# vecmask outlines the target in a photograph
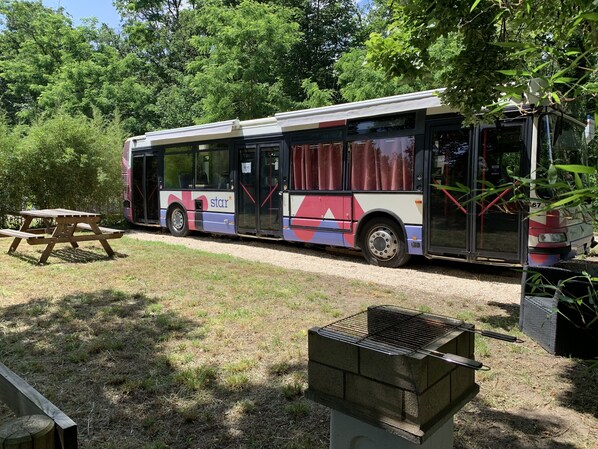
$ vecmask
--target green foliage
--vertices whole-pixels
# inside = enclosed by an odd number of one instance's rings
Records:
[[[195,117],[201,117],[203,111],[201,107],[201,96],[191,87],[192,77],[184,76],[181,81],[171,86],[164,88],[157,97],[156,102],[156,108],[157,120],[161,128],[173,128],[192,125],[195,123]]]
[[[284,61],[288,59],[292,47],[299,39],[298,25],[292,21],[292,11],[285,8],[245,0],[236,7],[206,6],[198,18],[203,24],[208,33],[193,37],[192,43],[200,54],[189,66],[189,70],[195,75],[194,88],[202,96],[203,116],[196,119],[204,123],[237,117],[241,119],[259,118],[271,115],[275,112],[289,109],[293,101],[283,90],[283,81],[285,70]]]
[[[23,171],[23,194],[30,205],[38,208],[59,207],[80,210],[100,210],[117,201],[121,191],[120,170],[120,155],[124,134],[118,122],[106,124],[100,118],[90,119],[82,116],[72,117],[60,112],[55,118],[34,123],[26,137],[22,140],[18,156],[20,166]]]
[[[393,2],[390,7],[393,13],[393,19],[384,32],[373,33],[368,42],[368,50],[371,60],[394,76],[404,76],[409,79],[423,79],[430,73],[442,72],[440,80],[447,89],[444,95],[446,101],[470,117],[484,107],[494,103],[493,110],[498,114],[507,102],[513,99],[537,104],[554,103],[563,105],[573,98],[586,98],[595,96],[598,92],[596,56],[598,47],[597,15],[594,2],[571,0],[525,0],[518,2],[505,2],[498,0],[461,0],[454,2],[425,2],[419,1]],[[451,34],[457,35],[462,49],[440,64],[431,57],[433,45]],[[530,97],[530,83],[533,79],[535,97]]]
[[[97,109],[106,117],[112,119],[119,115],[123,117],[123,127],[130,133],[137,133],[154,126],[154,86],[145,82],[146,63],[132,52],[124,53],[124,45],[120,36],[105,26],[97,28],[97,23],[92,21],[83,26],[73,27],[71,20],[61,10],[55,11],[38,3],[6,0],[0,4],[0,15],[5,15],[5,29],[0,30],[0,85],[5,87],[0,93],[0,107],[7,111],[10,122],[32,123],[41,114],[54,113],[58,110],[72,114],[82,113],[91,118]]]
[[[306,78],[302,83],[302,87],[306,94],[306,99],[303,105],[306,108],[311,108],[327,106],[333,104],[334,91],[330,89],[322,89],[314,82]]]
[[[17,150],[19,140],[15,132],[10,130],[3,117],[0,116],[0,227],[8,226],[6,214],[18,212],[21,208],[22,176],[23,171],[20,165]]]
[[[362,44],[367,35],[367,31],[361,22],[356,2],[349,0],[322,0],[318,1],[296,0],[280,0],[272,2],[295,8],[296,13],[292,19],[298,24],[302,38],[295,43],[291,54],[283,64],[286,68],[285,89],[292,97],[298,99],[297,95],[302,95],[301,86],[304,79],[309,79],[316,84],[323,90],[332,90],[337,91],[337,82],[334,70],[334,65],[340,56],[354,47]]]
[[[31,119],[37,109],[35,101],[40,92],[47,86],[49,77],[59,68],[65,59],[71,55],[76,55],[80,58],[87,56],[85,50],[80,47],[82,37],[72,27],[70,20],[62,14],[58,14],[38,3],[5,0],[0,3],[0,15],[4,16],[4,28],[0,34],[0,73],[4,89],[0,93],[0,102],[10,117]]]

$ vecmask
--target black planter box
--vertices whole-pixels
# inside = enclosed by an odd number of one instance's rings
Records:
[[[583,325],[584,321],[588,323],[596,316],[589,310],[581,312],[560,299],[562,291],[565,296],[575,298],[587,296],[592,287],[598,291],[598,285],[590,285],[589,281],[581,279],[567,280],[581,274],[568,269],[556,267],[525,267],[522,279],[522,289],[519,325],[522,331],[538,343],[548,352],[555,355],[568,356],[583,358],[593,358],[598,357],[598,323],[588,329]],[[539,286],[531,281],[537,273],[541,273],[544,286]],[[559,282],[566,281],[559,287]]]

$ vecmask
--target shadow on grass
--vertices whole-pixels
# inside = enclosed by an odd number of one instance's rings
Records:
[[[261,369],[263,377],[247,376],[242,365],[219,360],[219,354],[208,352],[198,364],[197,353],[186,349],[202,347],[206,332],[201,320],[186,319],[166,310],[161,302],[141,294],[129,294],[113,290],[100,290],[95,292],[69,295],[57,300],[38,298],[23,304],[3,308],[0,312],[0,360],[32,385],[78,424],[80,446],[86,448],[256,448],[323,449],[327,447],[327,414],[324,408],[307,402],[302,396],[306,367],[281,364]]]
[[[54,258],[66,263],[83,264],[111,260],[115,258],[125,258],[129,255],[115,252],[114,256],[110,257],[100,248],[101,252],[96,252],[80,248],[64,248],[53,250],[47,263],[41,265],[46,265],[51,264]],[[42,253],[42,249],[33,253],[22,253],[20,252],[10,253],[10,255],[32,265],[39,265],[39,260]]]
[[[78,423],[81,448],[212,449],[326,449],[328,445],[328,410],[304,399],[302,394],[306,377],[306,363],[295,364],[277,363],[254,367],[250,377],[241,361],[222,360],[219,354],[204,345],[209,323],[202,319],[187,319],[164,309],[163,300],[109,289],[66,296],[57,301],[40,298],[18,305],[3,308],[0,312],[0,360],[30,383]],[[544,416],[524,416],[493,410],[477,397],[472,406],[458,416],[454,448],[467,449],[549,449],[571,449],[575,446],[554,442],[554,436],[566,431],[558,417]]]
[[[572,358],[570,363],[565,365],[560,375],[567,383],[571,385],[570,389],[558,396],[558,400],[563,406],[581,413],[591,414],[598,419],[598,364],[592,367],[590,361]],[[519,330],[519,320],[520,306],[517,304],[505,304],[491,301],[488,305],[504,310],[507,315],[496,315],[480,317],[479,320],[496,328],[503,329],[509,331]],[[549,358],[553,357],[555,362],[562,356],[554,356],[547,352],[545,356]],[[531,337],[524,335],[522,340],[531,339]]]
[[[559,400],[567,407],[582,413],[590,414],[598,419],[598,366],[591,368],[588,361],[576,360],[575,363],[568,367],[562,375],[573,386],[570,390],[560,396]]]
[[[569,431],[569,425],[563,420],[549,412],[542,414],[531,410],[525,414],[515,414],[497,410],[490,407],[478,396],[472,402],[465,411],[461,412],[455,419],[455,434],[454,449],[478,449],[482,448],[521,449],[574,449],[580,446],[557,441],[558,437]]]
[[[488,306],[497,308],[497,311],[500,310],[504,313],[498,313],[495,315],[483,316],[479,318],[480,322],[488,324],[494,328],[501,329],[508,331],[518,330],[520,308],[519,304],[505,303],[492,301],[487,303]]]

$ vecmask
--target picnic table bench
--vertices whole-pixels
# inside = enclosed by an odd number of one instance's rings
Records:
[[[107,240],[119,238],[124,235],[124,231],[99,226],[100,214],[63,209],[21,210],[20,215],[25,218],[19,230],[5,229],[0,229],[0,236],[10,237],[14,238],[8,252],[14,253],[23,239],[30,245],[46,245],[39,261],[40,265],[46,262],[55,245],[59,243],[69,243],[74,248],[78,248],[78,242],[96,240],[100,242],[109,257],[114,257],[114,252]],[[29,229],[33,219],[43,219],[46,223],[46,229]],[[80,230],[93,232],[91,234],[75,234]],[[56,225],[51,228],[51,224]]]

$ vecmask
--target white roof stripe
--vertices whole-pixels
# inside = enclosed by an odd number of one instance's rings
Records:
[[[281,129],[286,129],[340,120],[346,120],[364,117],[383,115],[422,109],[441,107],[442,104],[438,95],[443,89],[432,90],[376,99],[331,106],[276,114],[275,116]]]
[[[439,108],[443,106],[438,95],[443,89],[430,90],[369,100],[275,114],[275,116],[261,119],[241,121],[237,119],[207,124],[150,132],[133,140],[144,140],[143,145],[153,146],[206,140],[230,137],[259,135],[263,133],[279,133],[283,131],[316,128],[322,123],[341,121],[365,117],[385,115],[415,110]]]
[[[223,137],[240,128],[240,121],[237,119],[208,124],[185,127],[151,132],[146,133],[146,140],[151,145],[158,145],[162,144],[198,140],[199,137],[208,138],[217,138],[219,135]]]

